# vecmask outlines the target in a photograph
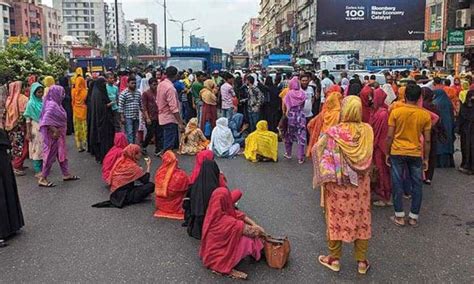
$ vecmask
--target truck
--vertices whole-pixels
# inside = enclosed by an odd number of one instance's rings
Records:
[[[273,65],[291,65],[292,61],[292,58],[290,54],[270,54],[266,56],[265,56],[262,63],[263,67],[267,68],[268,66]]]
[[[175,66],[179,70],[186,70],[191,69],[194,71],[202,71],[210,73],[215,70],[222,70],[222,49],[210,47],[170,47],[170,56],[166,62],[166,67]]]
[[[111,69],[116,69],[116,59],[112,57],[81,57],[79,58],[74,58],[70,59],[70,65],[73,71],[74,70],[79,67],[88,72],[105,72]]]

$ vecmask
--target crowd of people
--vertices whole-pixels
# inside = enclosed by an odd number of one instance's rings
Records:
[[[213,157],[232,158],[242,155],[251,162],[278,161],[278,141],[284,142],[284,159],[291,160],[295,143],[297,164],[304,164],[307,159],[312,159],[314,169],[313,186],[321,189],[321,202],[326,218],[329,254],[319,256],[318,262],[334,271],[339,271],[342,242],[353,242],[359,273],[364,274],[371,268],[367,258],[368,242],[371,237],[371,204],[382,207],[393,206],[394,214],[390,220],[396,225],[418,227],[422,201],[422,184],[432,184],[435,168],[454,167],[455,140],[458,132],[461,143],[462,162],[458,169],[464,174],[474,174],[474,85],[471,77],[446,79],[428,77],[412,72],[386,73],[383,85],[377,82],[375,76],[362,78],[342,72],[340,80],[336,80],[326,69],[319,74],[302,71],[291,74],[269,74],[250,71],[244,76],[235,76],[228,72],[215,71],[211,74],[189,70],[181,71],[172,66],[165,69],[124,70],[102,74],[89,74],[78,68],[72,77],[59,78],[30,76],[25,87],[20,80],[0,85],[0,152],[2,167],[10,169],[1,173],[5,194],[0,196],[0,201],[15,205],[0,207],[0,218],[8,220],[0,224],[0,245],[5,244],[4,239],[22,227],[23,220],[14,176],[26,175],[25,161],[29,158],[40,187],[55,187],[55,183],[48,180],[53,163],[58,160],[64,181],[76,181],[80,178],[69,171],[66,136],[73,134],[77,151],[90,153],[102,167],[102,178],[110,190],[109,199],[92,206],[121,208],[142,201],[154,192],[156,206],[155,217],[182,220],[190,236],[201,240],[200,256],[205,266],[217,273],[237,278],[246,278],[247,274],[233,269],[247,255],[260,259],[266,233],[258,224],[236,208],[235,204],[243,196],[240,190],[229,190],[224,176]],[[196,155],[195,166],[190,176],[180,168],[177,155]],[[163,161],[152,179],[149,145],[154,145],[154,154]],[[404,198],[411,199],[411,208],[406,220],[403,205]],[[145,162],[145,170],[139,165],[142,158]]]

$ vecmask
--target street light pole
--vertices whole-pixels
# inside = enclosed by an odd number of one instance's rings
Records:
[[[115,28],[116,36],[116,46],[117,60],[118,66],[120,63],[120,49],[119,44],[120,46],[119,35],[119,30],[118,23],[119,25],[118,12],[118,0],[115,0],[115,18],[116,30]]]
[[[193,19],[188,19],[183,21],[172,19],[170,19],[170,21],[178,23],[181,25],[182,41],[182,47],[184,47],[184,24],[188,22],[196,20],[195,18],[191,18]]]
[[[167,58],[167,25],[166,27],[167,21],[166,4],[166,0],[164,0],[164,6],[163,4],[164,10],[164,55],[165,61]]]

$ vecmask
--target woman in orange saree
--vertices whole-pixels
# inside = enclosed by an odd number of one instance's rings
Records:
[[[321,186],[324,191],[324,201],[329,255],[320,255],[318,259],[320,264],[334,271],[340,271],[340,258],[342,254],[342,242],[354,242],[355,256],[360,274],[366,274],[370,266],[366,256],[368,248],[368,241],[371,237],[370,186],[369,170],[372,160],[374,135],[370,125],[362,122],[362,103],[360,98],[355,96],[348,96],[342,101],[341,122],[327,131],[313,148],[314,178],[313,187]]]
[[[178,161],[175,154],[170,150],[165,152],[162,158],[162,164],[156,173],[155,178],[156,210],[154,217],[160,218],[160,217],[180,220],[184,220],[183,200],[187,192],[189,184],[189,180],[187,175],[184,170],[180,169],[178,166]]]

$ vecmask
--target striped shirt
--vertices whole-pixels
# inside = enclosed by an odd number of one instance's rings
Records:
[[[142,103],[141,96],[140,92],[136,91],[131,91],[127,89],[120,94],[119,99],[119,112],[123,114],[124,118],[133,119],[139,119],[140,112],[142,109]]]

